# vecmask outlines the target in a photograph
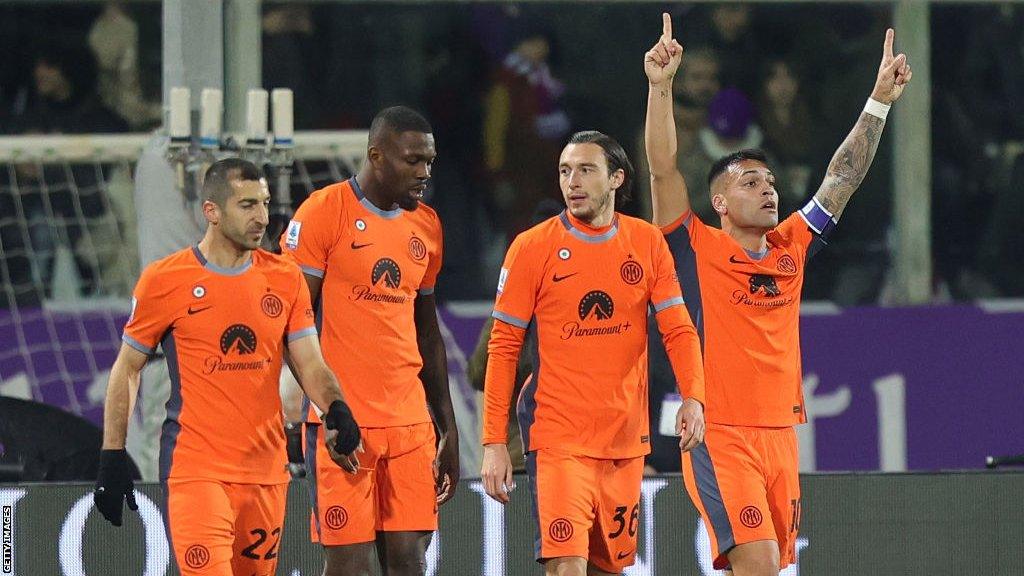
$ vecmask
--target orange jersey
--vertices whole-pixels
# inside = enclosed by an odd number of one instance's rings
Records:
[[[520,395],[518,413],[526,452],[548,448],[596,458],[631,458],[649,453],[647,354],[647,315],[653,306],[683,395],[704,401],[698,339],[685,309],[668,247],[656,228],[639,219],[616,214],[613,225],[601,230],[591,229],[565,212],[519,235],[510,246],[500,277],[493,316],[497,319],[491,338],[485,389],[484,443],[504,442],[515,363],[526,327],[536,331],[537,345],[534,377]]]
[[[228,270],[207,262],[196,246],[187,248],[151,264],[143,272],[134,291],[132,313],[122,335],[125,343],[150,355],[160,343],[167,360],[172,387],[161,439],[160,479],[208,479],[238,483],[271,484],[287,482],[285,442],[278,386],[284,342],[316,334],[308,290],[298,268],[289,260],[261,250],[254,251],[250,263]]]
[[[442,229],[435,211],[421,203],[414,211],[381,210],[364,197],[354,178],[314,192],[299,208],[281,240],[282,249],[299,263],[304,273],[324,279],[319,304],[321,342],[325,359],[340,381],[343,393],[361,427],[405,426],[430,421],[424,389],[419,375],[423,362],[418,348],[414,315],[414,301],[418,294],[432,294],[442,259]]]
[[[767,235],[768,249],[764,254],[749,253],[724,231],[706,225],[690,212],[663,229],[674,257],[680,282],[688,295],[687,306],[702,339],[707,399],[705,418],[710,423],[768,427],[790,426],[806,421],[802,388],[799,330],[799,310],[805,263],[810,255],[825,243],[810,227],[801,210],[788,217]]]

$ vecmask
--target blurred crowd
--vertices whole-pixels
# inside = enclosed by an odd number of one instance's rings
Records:
[[[830,158],[862,108],[875,74],[885,28],[893,22],[889,5],[865,4],[495,3],[406,4],[328,3],[263,5],[263,84],[294,89],[296,129],[364,129],[379,108],[401,102],[421,109],[433,122],[439,152],[430,199],[446,223],[446,268],[437,292],[448,299],[490,298],[504,249],[546,199],[561,201],[555,173],[559,151],[572,131],[596,128],[614,136],[628,148],[642,176],[646,166],[642,137],[646,92],[641,56],[659,33],[661,10],[672,12],[686,53],[674,84],[680,168],[689,183],[694,209],[709,222],[717,221],[707,196],[707,170],[716,158],[743,148],[764,148],[776,169],[784,218],[815,192]],[[1024,4],[933,5],[932,10],[932,235],[935,302],[1024,295],[1024,271],[1010,264],[1023,255],[1024,160]],[[42,6],[0,6],[0,40],[8,57],[0,63],[0,134],[144,131],[160,125],[160,9],[147,3],[61,4],[61,18]],[[884,137],[873,167],[846,212],[829,249],[820,255],[807,279],[806,297],[847,306],[886,302],[892,219],[892,132]],[[78,182],[46,201],[31,183],[57,181],[63,176],[18,166],[18,207],[10,186],[0,187],[0,215],[21,214],[30,222],[28,234],[14,234],[12,219],[0,219],[7,283],[19,284],[13,274],[31,274],[45,282],[46,271],[19,262],[18,242],[37,243],[36,252],[55,241],[44,219],[83,214],[89,219],[112,209],[101,192],[88,197],[76,193],[106,175],[93,167],[70,175]],[[98,293],[96,263],[76,252],[84,292]],[[625,212],[649,216],[649,200],[643,176]],[[70,223],[58,239],[74,243],[83,232]],[[895,111],[893,122],[915,122]]]

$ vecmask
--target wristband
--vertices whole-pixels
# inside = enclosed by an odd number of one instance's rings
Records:
[[[892,104],[885,104],[869,97],[864,108],[864,112],[879,118],[885,120]]]

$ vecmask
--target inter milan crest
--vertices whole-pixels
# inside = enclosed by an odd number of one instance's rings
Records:
[[[643,278],[644,274],[642,266],[631,257],[620,266],[620,276],[625,283],[631,285],[637,285]]]
[[[419,261],[426,257],[427,253],[426,247],[423,241],[415,236],[411,237],[408,247],[410,256],[415,260]]]

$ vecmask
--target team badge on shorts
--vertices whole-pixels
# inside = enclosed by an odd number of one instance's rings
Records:
[[[197,544],[189,547],[185,552],[184,556],[185,562],[189,568],[196,569],[200,569],[207,565],[210,559],[210,554],[207,548],[202,545]]]
[[[568,540],[572,537],[574,530],[571,522],[564,518],[556,518],[549,526],[549,535],[551,539],[557,542],[564,542]]]
[[[757,528],[762,523],[762,514],[758,508],[754,506],[745,506],[740,513],[740,520],[742,524],[748,528]]]
[[[330,529],[337,530],[342,528],[347,524],[348,516],[347,512],[342,506],[330,506],[325,513],[325,522]]]

